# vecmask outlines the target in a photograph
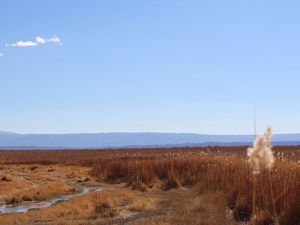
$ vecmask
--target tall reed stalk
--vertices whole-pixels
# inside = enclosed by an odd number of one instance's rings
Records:
[[[275,159],[272,149],[271,142],[271,138],[272,130],[269,126],[263,136],[259,135],[254,142],[253,147],[248,148],[247,153],[248,157],[248,162],[250,163],[252,170],[252,177],[253,175],[252,182],[253,187],[252,190],[252,219],[254,219],[256,215],[256,203],[257,181],[257,177],[263,170],[267,170],[268,172],[269,185],[271,197],[273,214],[274,216],[275,224],[278,225],[278,219],[276,210],[275,199],[273,189],[271,176],[271,172],[270,172],[274,165]]]
[[[252,192],[252,216],[255,216],[256,214],[256,194],[257,178],[257,174],[253,173],[252,176],[252,187],[253,185]]]

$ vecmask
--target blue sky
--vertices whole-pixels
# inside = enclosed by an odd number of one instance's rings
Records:
[[[3,0],[0,4],[0,130],[28,133],[56,133],[124,131],[135,132],[145,131],[166,132],[190,132],[216,134],[240,134],[253,133],[253,106],[256,101],[258,130],[262,131],[268,123],[272,125],[276,133],[300,132],[300,106],[299,102],[300,66],[300,2],[296,1],[173,1],[162,0],[136,1],[96,0],[92,1],[57,1],[53,0],[37,1],[29,0],[25,1]],[[36,43],[36,36],[43,38],[46,43]],[[37,46],[22,47],[16,46],[25,44]],[[60,40],[53,41],[53,36]]]

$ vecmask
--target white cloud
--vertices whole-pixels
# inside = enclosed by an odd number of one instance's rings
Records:
[[[61,43],[60,38],[55,35],[54,36],[48,39],[47,38],[47,42],[56,43]]]
[[[13,47],[34,47],[41,44],[52,43],[60,45],[62,45],[62,44],[59,37],[55,35],[51,37],[46,39],[39,36],[38,35],[35,39],[35,41],[19,41],[15,43],[11,44],[7,44],[4,46]]]
[[[46,42],[47,41],[43,38],[38,36],[36,38],[36,42],[40,44],[45,44]]]
[[[0,57],[4,55],[3,53],[0,53]]]
[[[18,47],[33,47],[38,45],[38,43],[30,41],[19,41],[13,44],[7,45],[5,46]]]

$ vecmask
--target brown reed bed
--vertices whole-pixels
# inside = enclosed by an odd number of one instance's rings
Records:
[[[5,164],[73,164],[92,167],[91,174],[99,180],[112,183],[126,183],[128,187],[143,191],[149,191],[157,189],[168,190],[180,187],[191,188],[200,196],[206,193],[220,193],[225,200],[228,209],[224,208],[224,213],[229,213],[236,221],[249,221],[253,224],[275,224],[276,219],[282,225],[300,225],[300,146],[273,147],[276,159],[273,169],[269,172],[264,170],[256,177],[255,216],[253,212],[253,174],[246,157],[247,147],[195,147],[191,148],[129,149],[89,150],[13,151],[0,151],[0,163]]]
[[[201,153],[203,154],[155,158],[122,158],[111,160],[105,160],[93,165],[92,175],[103,181],[110,182],[124,182],[128,185],[136,189],[145,190],[150,190],[154,187],[158,186],[165,190],[180,187],[192,187],[200,194],[211,192],[221,192],[225,197],[228,209],[234,219],[238,221],[249,221],[251,218],[253,224],[275,224],[276,221],[283,225],[300,225],[300,161],[291,159],[279,153],[276,162],[272,171],[263,170],[257,177],[256,184],[255,216],[252,211],[253,207],[252,203],[253,193],[252,171],[245,157],[240,155]]]
[[[157,148],[133,148],[111,149],[82,149],[74,150],[70,149],[60,150],[0,150],[0,164],[72,164],[76,164],[80,165],[85,164],[89,165],[103,159],[134,158],[166,158],[178,156],[183,157],[188,157],[200,154],[225,154],[246,156],[246,153],[248,146],[212,146],[210,147],[191,147]],[[277,156],[285,155],[283,157],[295,160],[300,159],[300,146],[274,146],[273,150]]]

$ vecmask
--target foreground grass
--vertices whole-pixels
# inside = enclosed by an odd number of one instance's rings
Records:
[[[68,172],[68,176],[84,182],[87,178],[96,180],[107,186],[107,190],[73,199],[48,208],[23,214],[0,216],[0,222],[5,221],[5,224],[48,224],[75,224],[154,224],[169,225],[200,224],[204,225],[225,224],[237,224],[242,221],[252,224],[274,224],[275,220],[272,205],[274,199],[276,214],[281,225],[300,225],[300,165],[299,161],[300,153],[295,147],[291,148],[285,147],[276,150],[276,161],[274,169],[270,173],[263,171],[257,178],[257,187],[255,216],[252,211],[252,174],[245,157],[246,147],[220,148],[211,148],[155,149],[144,149],[85,151],[39,151],[1,152],[3,166],[11,164],[17,167],[21,167],[20,163],[30,166],[34,163],[41,167],[54,167],[58,164],[64,164],[63,168],[68,168],[71,164],[83,169],[75,169]]]
[[[256,176],[255,214],[252,213],[253,176],[245,157],[238,155],[200,153],[192,156],[186,155],[182,155],[170,157],[152,158],[120,158],[113,161],[109,160],[104,160],[100,163],[94,165],[92,172],[93,175],[104,181],[115,182],[125,182],[130,186],[136,189],[144,191],[158,186],[164,190],[180,187],[194,187],[196,191],[199,195],[212,192],[217,192],[222,193],[226,207],[232,215],[236,221],[250,221],[254,224],[274,224],[277,219],[281,225],[300,225],[300,165],[298,160],[293,160],[286,157],[278,155],[274,168],[271,172],[265,171]]]

